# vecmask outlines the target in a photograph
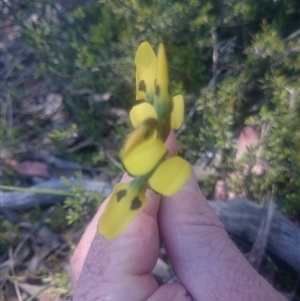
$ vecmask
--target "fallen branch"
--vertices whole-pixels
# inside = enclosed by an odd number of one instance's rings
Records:
[[[221,201],[209,201],[209,203],[224,225],[227,232],[245,238],[251,242],[255,242],[258,235],[262,220],[266,214],[267,207],[262,207],[246,199],[236,198],[227,202]],[[300,229],[274,208],[271,219],[266,244],[266,248],[290,265],[296,271],[300,273]],[[0,212],[4,212],[7,210],[27,210],[34,207],[44,205],[51,205],[57,202],[62,202],[66,197],[62,195],[43,194],[28,192],[7,192],[1,191],[0,200]],[[106,197],[111,193],[113,186],[111,183],[86,180],[70,180],[75,185],[81,185],[84,190],[98,192],[101,196]],[[41,183],[30,188],[35,190],[42,189],[71,190],[71,187],[67,185],[61,180],[49,180]]]
[[[236,198],[227,202],[221,201],[223,202],[210,201],[209,203],[224,225],[227,232],[231,233],[238,236],[247,238],[251,242],[255,241],[259,231],[262,218],[266,215],[267,207],[262,207],[246,199],[240,198]],[[270,228],[266,244],[266,248],[283,260],[296,271],[300,273],[300,229],[276,209],[270,223]]]
[[[31,187],[27,189],[35,192],[9,192],[1,191],[0,198],[0,211],[11,210],[27,210],[34,207],[38,206],[51,205],[64,200],[66,196],[63,192],[71,191],[72,187],[70,186],[73,185],[81,185],[84,190],[97,192],[100,196],[107,197],[111,192],[113,187],[111,183],[97,181],[87,180],[70,180],[71,185],[67,185],[65,182],[59,179],[49,180],[40,183]],[[54,194],[47,194],[43,191],[48,190],[54,189],[56,193]],[[60,189],[62,191],[62,195],[56,194]],[[39,189],[42,190],[41,193],[36,193]]]

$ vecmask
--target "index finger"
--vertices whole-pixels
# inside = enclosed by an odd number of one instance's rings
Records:
[[[97,231],[97,225],[100,217],[104,211],[106,204],[109,200],[109,196],[101,205],[93,218],[87,227],[71,258],[71,263],[72,279],[73,287],[75,287],[77,283],[80,274],[87,255],[90,248],[93,240]],[[173,132],[171,132],[167,139],[165,143],[169,151],[169,156],[173,156],[173,155],[177,154],[177,149],[175,136]],[[131,178],[126,174],[124,174],[121,182],[128,182]]]

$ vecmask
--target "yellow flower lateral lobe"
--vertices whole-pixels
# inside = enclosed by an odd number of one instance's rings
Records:
[[[142,210],[145,206],[147,204],[147,200],[145,196],[145,192],[146,188],[140,187],[142,188],[136,187],[133,182],[129,183],[120,183],[116,185],[105,208],[104,212],[100,218],[98,225],[98,230],[105,238],[109,239],[113,239],[119,236],[126,228],[129,224]]]
[[[170,92],[167,57],[165,49],[163,44],[159,44],[157,58],[149,43],[143,42],[138,48],[135,59],[136,67],[136,100],[144,100],[147,102],[136,106],[130,111],[130,118],[134,128],[148,118],[154,118],[158,120],[159,128],[159,137],[163,140],[165,140],[169,133],[171,127],[177,129],[182,125],[184,113],[184,104],[182,95],[178,95],[172,98]],[[151,106],[153,103],[154,107]]]
[[[165,196],[170,196],[180,190],[190,176],[191,168],[188,162],[178,156],[167,158],[168,150],[163,143],[167,138],[171,128],[179,129],[184,119],[184,101],[182,95],[177,95],[172,98],[170,91],[167,58],[163,44],[159,45],[157,57],[149,43],[143,42],[138,48],[135,58],[136,70],[136,100],[146,101],[133,107],[130,112],[130,119],[134,129],[126,139],[120,152],[120,157],[124,168],[134,179],[129,183],[119,183],[115,187],[98,224],[98,231],[108,239],[113,239],[119,236],[129,224],[143,209],[147,203],[145,193],[148,186],[155,191]]]
[[[148,42],[143,42],[138,48],[135,58],[136,70],[136,100],[144,100],[150,103],[153,103],[153,98],[154,94],[156,73],[157,63],[157,58],[152,48]]]
[[[173,103],[173,108],[171,114],[171,127],[176,130],[180,128],[184,120],[184,100],[182,95],[177,95],[172,98]]]
[[[165,196],[171,196],[182,188],[189,178],[191,172],[191,168],[188,162],[178,156],[176,156],[168,159],[161,163],[157,168],[152,175],[149,180],[149,184],[152,189],[157,192]]]
[[[143,122],[148,119],[153,119],[157,120],[157,113],[154,107],[150,104],[146,102],[136,105],[131,109],[130,114],[130,119],[133,126],[135,128]]]

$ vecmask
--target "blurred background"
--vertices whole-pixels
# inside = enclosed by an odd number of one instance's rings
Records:
[[[71,300],[68,261],[85,227],[102,201],[109,193],[122,174],[118,151],[131,127],[128,117],[129,110],[135,103],[135,71],[134,58],[137,47],[143,41],[148,41],[155,49],[162,40],[167,49],[172,95],[183,93],[186,105],[185,123],[177,133],[180,154],[192,164],[202,191],[207,198],[230,207],[230,203],[242,199],[248,202],[239,214],[248,229],[255,220],[257,230],[267,230],[269,208],[274,208],[295,235],[291,238],[299,252],[299,244],[300,200],[300,0],[255,0],[251,1],[231,0],[216,1],[136,0],[111,1],[107,0],[66,1],[54,0],[4,0],[1,4],[1,37],[0,41],[1,105],[1,191],[0,228],[1,300]],[[299,280],[300,264],[292,259],[281,258],[275,247],[267,244],[268,235],[258,249],[262,250],[256,269],[291,300],[299,300]],[[232,231],[232,238],[247,256],[256,245],[255,238]],[[173,276],[162,246],[160,258],[165,274],[157,274],[161,282],[168,282]],[[257,209],[253,216],[243,217],[249,206]],[[272,236],[272,223],[270,228],[267,232]]]

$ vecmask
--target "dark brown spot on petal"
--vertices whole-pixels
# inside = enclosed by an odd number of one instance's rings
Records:
[[[156,96],[159,96],[160,94],[160,89],[159,85],[156,85],[155,92]]]
[[[132,200],[130,208],[130,210],[135,210],[139,209],[142,205],[142,204],[141,200],[137,197],[136,198]]]
[[[123,190],[118,191],[116,195],[117,197],[117,202],[118,202],[126,195],[127,191],[125,189],[121,189]]]
[[[144,135],[144,139],[147,140],[151,135],[152,131],[153,130],[150,129],[146,130],[146,131]]]
[[[143,91],[146,92],[146,85],[144,80],[141,80],[139,83],[138,89],[139,91]]]
[[[151,137],[154,131],[155,128],[156,130],[157,124],[157,120],[153,118],[148,118],[148,119],[144,121],[144,124],[147,128],[144,134],[144,138],[145,140]]]

